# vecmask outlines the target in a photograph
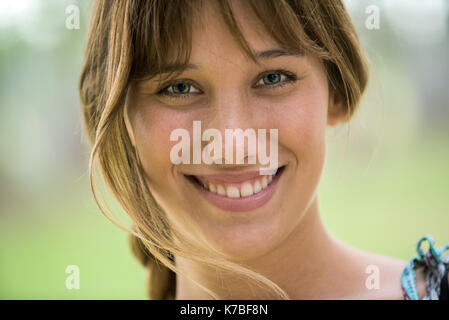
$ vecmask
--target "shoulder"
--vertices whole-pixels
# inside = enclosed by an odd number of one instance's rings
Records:
[[[403,294],[400,283],[400,278],[403,271],[407,263],[407,261],[391,257],[374,254],[369,258],[374,264],[377,268],[379,273],[380,283],[379,290],[376,292],[371,292],[372,299],[391,300],[403,300]]]
[[[348,255],[345,255],[345,261],[352,261],[347,267],[351,276],[354,286],[347,298],[352,299],[375,300],[432,299],[439,299],[440,285],[444,282],[443,278],[449,271],[446,267],[449,267],[449,255],[443,256],[443,251],[449,248],[449,243],[445,246],[435,249],[432,238],[422,237],[418,243],[417,249],[418,255],[409,260],[404,260],[364,251],[350,246]],[[422,251],[420,245],[425,239],[429,240],[429,250],[426,254]]]
[[[378,300],[403,300],[403,294],[401,288],[400,280],[402,272],[407,263],[407,261],[357,249],[353,249],[351,261],[353,265],[350,268],[353,280],[359,287],[353,291],[353,295],[347,299]]]

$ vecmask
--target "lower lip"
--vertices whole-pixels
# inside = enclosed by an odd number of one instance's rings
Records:
[[[272,182],[264,189],[258,193],[250,196],[237,198],[229,198],[209,191],[197,183],[190,181],[196,188],[204,198],[217,207],[223,210],[228,211],[242,212],[254,210],[259,208],[266,204],[270,200],[274,194],[276,190],[280,178],[285,170],[283,170],[274,176]]]

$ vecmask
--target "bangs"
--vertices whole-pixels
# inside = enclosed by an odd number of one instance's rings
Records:
[[[157,75],[172,78],[182,73],[189,63],[192,46],[192,38],[193,22],[199,17],[204,4],[203,0],[156,0],[154,1],[137,1],[133,7],[130,28],[132,37],[133,53],[130,80],[135,81],[150,79]],[[241,2],[244,7],[257,17],[270,37],[276,41],[282,48],[306,53],[310,53],[325,59],[327,55],[317,40],[308,36],[303,26],[304,22],[300,21],[300,17],[305,17],[304,8],[295,8],[285,0],[272,1],[268,0],[250,0]],[[257,63],[255,55],[241,31],[229,0],[206,0],[214,1],[222,18],[231,34],[240,46],[249,59]]]

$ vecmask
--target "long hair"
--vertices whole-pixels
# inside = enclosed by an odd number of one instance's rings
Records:
[[[202,0],[135,0],[119,1],[97,0],[94,5],[84,63],[79,82],[79,89],[86,132],[93,146],[89,166],[93,194],[102,212],[112,220],[98,197],[94,176],[97,166],[107,186],[134,224],[130,232],[132,250],[141,263],[149,269],[149,299],[174,299],[176,292],[176,273],[181,272],[177,269],[174,257],[179,256],[223,270],[248,277],[274,291],[282,299],[289,299],[288,295],[271,280],[241,265],[226,260],[211,252],[197,247],[184,236],[184,232],[170,225],[166,214],[156,202],[145,182],[143,170],[126,130],[124,116],[124,100],[129,84],[133,81],[154,76],[167,65],[166,57],[175,55],[178,64],[187,65],[191,51],[192,25],[195,14],[201,10]],[[269,35],[284,47],[299,49],[320,59],[325,67],[330,89],[344,101],[345,121],[349,120],[356,110],[367,81],[367,65],[355,30],[341,0],[246,0],[245,5],[260,19]],[[254,60],[254,56],[237,23],[230,2],[226,0],[216,0],[220,13],[231,33],[247,55]],[[220,298],[205,286],[197,283],[213,297]]]

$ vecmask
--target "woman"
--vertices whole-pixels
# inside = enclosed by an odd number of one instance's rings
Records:
[[[425,265],[425,257],[410,264],[400,260],[362,251],[349,246],[330,235],[321,221],[316,191],[325,161],[325,129],[349,121],[356,109],[367,81],[367,67],[356,33],[341,1],[165,1],[161,0],[145,1],[130,0],[121,2],[99,1],[95,4],[85,62],[80,81],[80,91],[86,128],[93,145],[91,160],[91,175],[96,160],[108,186],[135,224],[132,237],[133,250],[149,271],[149,295],[151,299],[381,299],[434,298],[441,293],[434,283],[442,283],[449,257],[441,257],[444,248],[437,252],[436,263]],[[256,140],[250,140],[261,128],[273,134],[265,145],[257,134],[257,153],[253,154]],[[238,144],[239,134],[219,142],[232,129],[251,130]],[[270,172],[263,172],[261,150],[270,154]]]

